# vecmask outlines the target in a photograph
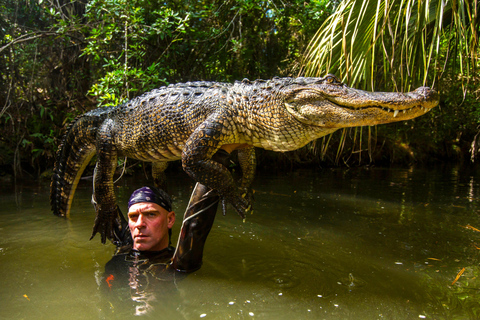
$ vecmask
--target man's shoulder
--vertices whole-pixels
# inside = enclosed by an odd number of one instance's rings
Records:
[[[154,252],[142,252],[141,255],[142,256],[146,257],[149,261],[150,263],[155,264],[165,264],[170,263],[173,256],[175,252],[175,248],[170,246],[160,251]]]

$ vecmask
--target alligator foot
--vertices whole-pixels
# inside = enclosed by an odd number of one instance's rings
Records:
[[[115,230],[121,230],[122,228],[121,222],[119,221],[117,209],[109,210],[108,209],[108,213],[100,209],[97,209],[97,214],[95,218],[92,234],[90,240],[94,238],[94,237],[98,232],[101,236],[101,241],[104,245],[106,243],[106,239],[108,239],[115,243],[121,240],[117,238]]]
[[[250,199],[249,198],[247,193],[243,193],[242,195],[238,194],[236,194],[232,196],[225,196],[222,200],[222,205],[223,213],[225,216],[226,209],[226,205],[225,207],[224,200],[225,200],[230,203],[237,212],[242,218],[242,219],[246,219],[245,218],[246,213],[250,212],[252,208]]]

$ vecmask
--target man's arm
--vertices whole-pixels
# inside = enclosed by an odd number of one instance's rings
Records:
[[[219,201],[219,197],[216,192],[201,184],[197,183],[191,197],[185,213],[182,226],[178,240],[175,253],[172,259],[172,265],[177,271],[188,272],[192,272],[197,270],[201,267],[204,247],[205,243],[214,221]]]
[[[118,218],[119,223],[114,225],[114,230],[115,240],[112,240],[112,242],[116,247],[117,245],[117,251],[121,248],[125,246],[130,246],[134,243],[133,242],[132,236],[128,225],[128,221],[125,218],[118,205],[117,206]]]
[[[193,191],[185,213],[175,253],[172,259],[172,265],[176,270],[184,272],[192,272],[197,270],[201,267],[204,247],[205,243],[214,221],[220,199],[219,195],[213,190],[199,183],[197,183]],[[230,154],[223,150],[219,150],[211,159],[228,168],[228,163]]]

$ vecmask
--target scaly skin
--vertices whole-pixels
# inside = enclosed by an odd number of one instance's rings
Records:
[[[91,237],[100,232],[103,244],[106,239],[115,240],[114,228],[119,226],[116,200],[113,185],[113,176],[118,157],[127,157],[152,162],[156,183],[162,182],[160,175],[167,162],[181,159],[184,170],[196,181],[217,191],[223,199],[230,203],[242,217],[250,208],[250,197],[245,195],[255,174],[254,147],[283,152],[298,149],[313,140],[328,134],[340,128],[378,124],[411,119],[424,114],[438,104],[438,96],[432,89],[423,87],[408,93],[390,93],[368,92],[350,88],[344,85],[333,74],[322,78],[276,78],[267,81],[259,80],[252,82],[245,80],[233,83],[197,82],[172,85],[154,90],[117,107],[96,109],[77,118],[68,128],[57,156],[51,188],[51,201],[53,213],[62,216],[68,216],[76,186],[85,166],[96,151],[98,157],[95,170],[93,199],[97,215]],[[238,151],[243,177],[238,188],[229,170],[211,159],[219,148]]]

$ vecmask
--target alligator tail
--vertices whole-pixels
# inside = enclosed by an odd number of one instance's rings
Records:
[[[95,141],[97,130],[105,118],[106,112],[99,112],[97,108],[96,112],[91,112],[78,117],[67,127],[66,132],[58,149],[51,184],[50,202],[53,213],[58,216],[68,217],[76,188],[84,170],[96,152]]]

